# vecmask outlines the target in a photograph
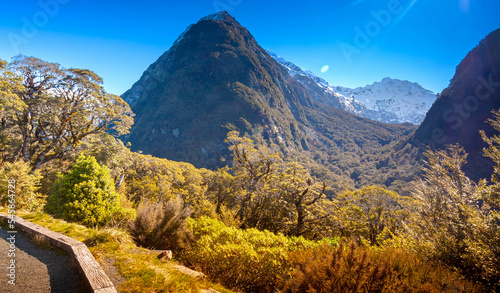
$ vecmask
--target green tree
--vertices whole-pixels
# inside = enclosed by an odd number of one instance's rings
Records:
[[[6,147],[9,145],[15,144],[16,137],[12,133],[10,127],[13,123],[15,117],[14,113],[21,111],[28,106],[16,95],[24,89],[20,79],[12,72],[8,69],[7,62],[0,60],[0,152],[2,152],[2,159],[10,152]]]
[[[390,191],[378,186],[368,186],[361,189],[353,191],[346,191],[340,195],[338,199],[341,203],[342,209],[341,208],[343,230],[346,236],[354,235],[359,236],[368,241],[370,245],[375,245],[380,244],[380,237],[385,230],[395,234],[400,229],[406,216],[405,207],[406,198],[399,196],[396,192]]]
[[[106,166],[100,166],[94,157],[80,155],[70,170],[64,175],[60,174],[57,179],[54,185],[53,191],[47,199],[46,211],[64,219],[70,221],[78,222],[88,226],[105,224],[111,221],[118,221],[132,216],[130,210],[124,209],[121,204],[120,196],[116,191]]]
[[[291,224],[287,234],[292,235],[299,236],[310,232],[319,225],[322,229],[326,229],[325,220],[332,214],[324,211],[329,202],[324,200],[324,197],[327,187],[325,183],[320,184],[314,182],[308,171],[302,166],[295,162],[287,164],[284,170],[278,178],[279,182],[279,196],[284,199],[290,220]]]
[[[110,174],[115,183],[115,186],[118,191],[124,182],[127,175],[127,171],[131,168],[134,158],[134,154],[130,149],[126,147],[120,139],[116,138],[109,134],[105,133],[91,136],[81,144],[84,149],[83,154],[95,157],[99,164],[107,166],[110,172]]]
[[[499,167],[500,149],[498,149],[499,136],[491,138],[482,133],[484,139],[490,146],[485,153],[497,163],[495,171],[489,184],[484,179],[476,184],[465,175],[462,169],[466,163],[467,155],[463,149],[457,145],[449,146],[447,150],[430,151],[426,152],[427,162],[423,178],[416,182],[414,194],[416,201],[416,216],[409,229],[423,254],[440,261],[461,271],[463,275],[485,286],[487,290],[498,291],[500,287],[500,241],[498,193],[500,189],[497,178]],[[497,112],[493,125],[499,130],[499,117]]]
[[[38,192],[40,185],[41,176],[39,171],[30,174],[30,165],[22,161],[17,161],[12,163],[8,162],[0,162],[0,195],[1,193],[0,202],[2,204],[7,204],[9,199],[8,194],[8,180],[15,179],[15,201],[16,209],[25,209],[31,211],[39,211],[45,203],[45,196],[44,196]]]
[[[267,147],[257,148],[251,139],[239,136],[238,132],[229,132],[227,141],[231,144],[230,149],[233,153],[233,165],[232,170],[234,174],[233,189],[237,195],[236,200],[239,206],[239,216],[243,228],[250,227],[284,233],[288,235],[315,237],[325,236],[332,222],[333,203],[325,198],[326,184],[314,183],[312,177],[306,169],[297,162],[286,163],[280,158],[277,152],[273,152]]]
[[[471,217],[470,208],[477,205],[479,198],[478,186],[466,176],[462,169],[467,157],[465,151],[459,145],[452,145],[446,150],[426,151],[427,163],[424,169],[423,178],[416,181],[413,194],[416,200],[417,220],[413,223],[417,223],[416,237],[428,253],[456,267],[463,266],[462,257],[466,251],[466,239],[469,235],[471,227]],[[479,184],[484,185],[484,181]]]
[[[192,204],[197,198],[205,193],[206,187],[203,183],[203,174],[205,170],[201,169],[196,169],[193,165],[186,163],[178,162],[157,158],[147,155],[132,153],[132,162],[130,166],[126,171],[125,188],[130,199],[137,203],[144,199],[157,200],[162,200],[166,201],[180,197],[188,204]]]
[[[235,183],[242,191],[239,197],[239,210],[238,215],[244,227],[270,228],[265,224],[273,222],[276,223],[276,218],[268,219],[276,214],[271,212],[271,208],[279,198],[270,196],[278,191],[276,177],[280,170],[280,166],[281,160],[277,152],[272,153],[268,148],[264,147],[257,149],[250,138],[240,137],[238,132],[233,131],[228,134],[227,141],[233,154],[233,165],[232,169],[235,177]]]
[[[2,128],[10,128],[17,139],[9,147],[12,154],[12,160],[20,158],[31,164],[33,171],[39,169],[43,164],[56,158],[64,158],[73,153],[81,142],[89,136],[106,132],[116,135],[126,134],[133,122],[132,113],[128,104],[119,97],[106,92],[102,86],[102,79],[90,70],[80,69],[63,69],[58,64],[46,62],[36,58],[19,55],[9,64],[10,72],[7,77],[11,85],[19,81],[23,87],[17,86],[9,92],[18,96],[14,106],[8,108],[8,117],[13,119],[6,120]],[[5,86],[3,81],[1,91],[6,92]]]

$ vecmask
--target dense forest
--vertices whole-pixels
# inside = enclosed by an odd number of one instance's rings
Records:
[[[476,183],[462,172],[468,156],[460,145],[450,145],[446,149],[427,151],[420,176],[405,186],[403,195],[358,177],[360,189],[346,188],[332,176],[326,183],[301,161],[284,158],[279,149],[258,142],[236,131],[229,131],[226,140],[232,160],[230,165],[216,170],[201,169],[187,163],[172,161],[134,152],[116,137],[127,134],[133,122],[133,114],[127,102],[104,91],[101,78],[90,70],[70,69],[32,57],[18,56],[9,63],[0,60],[0,108],[1,202],[7,210],[11,204],[6,191],[8,179],[15,179],[17,191],[15,206],[18,210],[46,213],[55,218],[103,229],[116,229],[131,236],[136,245],[147,248],[172,250],[177,260],[206,274],[210,279],[238,292],[488,292],[500,290],[500,136],[481,134],[488,147],[484,153],[496,166],[492,177]],[[385,166],[367,153],[359,165],[374,164],[376,169],[390,168],[397,170],[395,160],[406,160],[393,157],[387,148]],[[496,131],[500,131],[500,112],[495,112],[495,119],[488,121]],[[344,161],[328,162],[343,168]],[[407,156],[412,156],[413,149],[409,148]]]

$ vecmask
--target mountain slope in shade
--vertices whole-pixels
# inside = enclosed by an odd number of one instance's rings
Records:
[[[436,95],[430,91],[425,89],[418,84],[407,81],[402,81],[397,79],[385,78],[380,82],[375,82],[374,84],[353,89],[339,86],[331,86],[328,82],[309,71],[304,71],[296,65],[280,57],[274,53],[268,50],[271,56],[287,69],[291,75],[304,85],[315,99],[335,106],[342,109],[361,116],[386,123],[403,123],[407,122],[417,125],[422,122],[426,114],[436,99]]]
[[[123,94],[123,98],[130,103],[136,116],[136,122],[126,140],[132,142],[133,150],[140,150],[153,155],[174,160],[191,162],[204,167],[218,167],[221,163],[220,159],[229,159],[227,148],[224,142],[228,131],[234,130],[251,133],[257,128],[267,138],[286,147],[295,148],[300,146],[306,132],[299,127],[295,118],[303,116],[302,104],[308,104],[310,98],[294,79],[287,80],[288,73],[276,64],[256,42],[250,33],[225,11],[201,19],[197,24],[190,26],[177,40],[170,49],[148,68],[141,78],[130,90]]]
[[[340,176],[342,184],[351,185],[352,166],[359,166],[361,155],[370,150],[382,147],[414,131],[415,127],[407,125],[389,125],[363,118],[316,100],[305,86],[294,78],[257,43],[251,34],[225,11],[200,20],[187,29],[166,53],[148,68],[139,80],[122,97],[129,102],[136,116],[135,123],[130,132],[123,140],[131,143],[134,150],[173,160],[189,162],[198,167],[215,168],[227,165],[231,159],[225,139],[229,131],[236,130],[251,137],[260,145],[275,145],[283,155],[309,163],[313,173],[321,177]],[[345,156],[353,163],[337,164]]]
[[[446,145],[458,143],[462,145],[469,154],[468,163],[465,167],[466,173],[474,179],[489,178],[492,171],[492,163],[490,159],[484,157],[482,149],[487,146],[480,137],[478,130],[484,130],[488,136],[495,135],[494,131],[485,120],[492,118],[491,111],[500,109],[500,28],[482,40],[478,46],[468,53],[458,67],[449,87],[445,89],[429,111],[425,119],[410,141],[414,146],[421,147],[428,145],[432,148],[444,149]]]

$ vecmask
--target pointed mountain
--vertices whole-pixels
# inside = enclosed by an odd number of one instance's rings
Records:
[[[489,137],[495,134],[493,130],[486,121],[492,117],[491,111],[500,109],[500,28],[490,34],[475,48],[466,56],[457,68],[454,76],[448,88],[444,90],[428,112],[425,119],[415,133],[411,141],[414,146],[421,147],[428,144],[433,148],[443,149],[446,145],[458,143],[462,145],[469,154],[468,163],[465,167],[466,173],[474,179],[489,178],[492,171],[492,163],[490,159],[484,157],[482,149],[487,146],[481,139],[478,130],[484,130]]]
[[[324,175],[332,170],[349,180],[352,172],[347,168],[340,170],[335,163],[348,153],[358,162],[363,149],[381,147],[413,131],[415,127],[406,125],[389,125],[369,120],[315,100],[301,83],[295,79],[259,45],[247,29],[242,26],[227,12],[221,12],[204,18],[189,27],[163,55],[145,71],[141,78],[122,97],[129,102],[136,116],[134,125],[129,135],[122,139],[132,143],[132,149],[173,160],[190,162],[199,167],[214,168],[226,165],[232,159],[224,141],[229,131],[234,130],[251,135],[258,144],[277,145],[282,154],[302,158],[301,160],[311,162],[317,160],[316,170]]]
[[[121,97],[130,103],[136,114],[136,122],[130,134],[124,140],[132,142],[132,148],[157,156],[180,161],[188,161],[204,167],[217,167],[224,164],[224,159],[230,159],[224,140],[230,130],[238,130],[243,133],[263,132],[264,137],[292,148],[299,147],[305,133],[298,125],[295,117],[303,117],[302,105],[311,104],[310,98],[294,80],[287,81],[288,73],[278,65],[257,43],[251,34],[226,12],[221,12],[203,18],[197,23],[189,27],[176,41],[171,48],[149,67],[138,82]]]

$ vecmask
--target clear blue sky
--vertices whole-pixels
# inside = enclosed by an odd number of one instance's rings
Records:
[[[261,45],[305,69],[313,71],[334,85],[354,87],[370,84],[387,76],[417,82],[435,92],[440,92],[448,85],[459,62],[490,32],[500,27],[500,1],[496,0],[337,0],[282,1],[258,0],[164,0],[160,1],[148,0],[137,1],[77,0],[13,0],[1,2],[0,25],[0,59],[8,60],[19,53],[58,63],[65,67],[89,68],[103,77],[106,90],[119,95],[130,88],[148,66],[167,50],[188,25],[219,9],[226,9],[244,26],[248,28]],[[325,65],[329,65],[329,71],[320,72]]]

